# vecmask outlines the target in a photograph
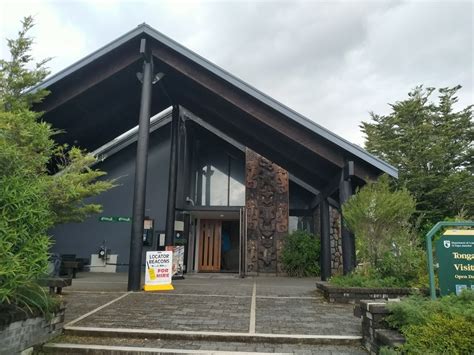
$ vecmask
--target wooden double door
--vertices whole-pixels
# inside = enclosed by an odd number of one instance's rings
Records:
[[[221,245],[222,221],[218,220],[201,220],[200,224],[199,247],[199,271],[218,272],[221,270]]]

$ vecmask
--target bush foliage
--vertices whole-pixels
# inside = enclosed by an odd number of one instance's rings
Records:
[[[470,290],[464,290],[460,296],[450,295],[434,300],[427,299],[420,296],[412,296],[400,302],[388,303],[392,314],[385,319],[393,327],[398,329],[406,336],[406,343],[400,351],[412,354],[474,354],[474,325],[474,292]]]
[[[379,115],[372,113],[370,122],[362,122],[361,127],[366,136],[365,149],[399,169],[399,179],[392,181],[395,185],[407,188],[417,200],[417,209],[422,215],[421,226],[427,231],[428,224],[433,224],[447,217],[453,217],[463,208],[468,215],[474,215],[474,155],[473,146],[474,134],[473,105],[459,107],[458,96],[462,86],[457,86],[437,89],[419,86],[410,92],[407,98],[389,105],[392,111],[386,115]]]
[[[342,286],[375,287],[403,287],[418,286],[425,269],[425,253],[417,244],[416,232],[412,225],[411,219],[415,211],[416,202],[408,191],[404,189],[392,191],[388,176],[383,176],[376,182],[370,182],[349,199],[342,207],[345,225],[355,234],[357,253],[357,258],[360,264],[351,275],[335,277],[330,281]]]
[[[320,240],[308,232],[297,230],[286,237],[282,253],[282,261],[284,269],[288,274],[290,276],[295,276],[299,277],[308,276],[316,276],[320,275]]]
[[[48,58],[33,65],[30,53],[33,40],[26,35],[33,26],[33,19],[28,17],[23,20],[23,27],[17,39],[7,41],[11,56],[11,60],[0,60],[0,304],[13,304],[18,306],[47,312],[53,302],[36,281],[46,273],[50,243],[48,230],[56,224],[68,221],[79,221],[91,214],[100,211],[100,205],[84,204],[83,198],[97,194],[112,187],[114,182],[104,180],[96,181],[105,173],[88,167],[95,158],[77,148],[57,145],[53,139],[58,132],[41,120],[41,113],[32,111],[32,105],[41,102],[49,92],[31,89],[48,75],[46,65]]]

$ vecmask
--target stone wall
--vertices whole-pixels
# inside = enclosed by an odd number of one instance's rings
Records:
[[[60,334],[62,330],[64,322],[64,313],[65,309],[61,308],[58,312],[54,314],[50,320],[46,320],[43,316],[28,316],[25,312],[16,310],[10,312],[6,311],[1,313],[0,320],[0,354],[15,354],[39,344],[43,343]]]
[[[289,180],[287,171],[251,150],[246,149],[246,199],[247,221],[247,273],[251,274],[260,273],[282,273],[281,254],[283,243],[283,238],[288,234],[289,212]]]
[[[343,269],[342,258],[342,248],[341,225],[341,216],[338,210],[330,206],[329,208],[330,222],[330,235],[331,257],[331,275],[342,274]],[[318,206],[314,212],[313,216],[314,224],[314,230],[317,236],[321,236],[320,225],[320,210]]]
[[[362,318],[362,328],[363,344],[370,353],[371,354],[378,354],[381,347],[385,346],[394,348],[399,347],[406,341],[400,333],[395,330],[390,329],[384,319],[390,312],[386,306],[387,301],[361,301],[360,305],[354,309],[354,315]]]
[[[329,208],[330,222],[330,236],[331,258],[331,274],[333,275],[342,274],[343,269],[342,258],[342,248],[341,225],[341,216],[338,210],[330,206]]]

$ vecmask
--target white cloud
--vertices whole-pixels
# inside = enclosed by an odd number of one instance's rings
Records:
[[[15,38],[18,30],[20,29],[20,22],[25,16],[34,15],[36,25],[30,33],[35,39],[33,51],[33,56],[39,60],[44,58],[53,57],[53,59],[50,63],[50,68],[54,72],[67,66],[85,54],[86,44],[85,46],[86,39],[81,30],[70,23],[59,15],[55,5],[52,3],[40,1],[7,1],[3,9],[1,16],[1,21],[0,34],[2,41],[0,46],[2,58],[8,58],[8,51],[5,38]]]
[[[369,110],[385,114],[389,109],[387,103],[403,99],[409,90],[419,84],[439,87],[460,84],[464,86],[460,96],[460,106],[473,103],[474,84],[473,63],[473,2],[397,1],[248,1],[121,1],[117,0],[21,1],[7,0],[1,19],[1,35],[12,37],[18,28],[20,17],[29,14],[36,15],[37,27],[34,33],[38,44],[35,54],[39,57],[54,56],[53,68],[56,72],[140,24],[145,22],[285,104],[345,138],[359,144],[364,143],[358,125],[369,118]],[[2,45],[2,58],[6,54]]]

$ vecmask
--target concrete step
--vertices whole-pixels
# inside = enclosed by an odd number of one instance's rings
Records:
[[[318,335],[296,334],[273,334],[251,333],[214,332],[206,331],[190,331],[160,330],[144,329],[84,327],[66,326],[64,329],[64,334],[69,336],[84,337],[109,337],[135,339],[157,339],[170,340],[193,341],[209,341],[228,342],[253,343],[286,344],[332,345],[346,345],[357,346],[361,344],[362,336],[346,335]]]
[[[135,354],[211,354],[219,355],[224,354],[234,355],[243,354],[266,354],[270,353],[283,354],[358,354],[363,355],[368,354],[360,346],[346,345],[326,345],[292,344],[254,343],[209,341],[199,340],[173,340],[138,338],[134,338],[71,336],[66,335],[58,338],[51,343],[45,344],[41,350],[43,354],[83,354],[106,355]]]
[[[249,352],[229,351],[207,350],[174,349],[143,347],[119,346],[97,345],[75,344],[61,343],[54,344],[48,344],[42,347],[45,354],[64,354],[77,355],[81,354],[98,355],[141,354],[151,355],[152,354],[200,354],[221,355],[225,354],[230,355],[234,355],[250,354],[255,355],[268,354],[268,352]],[[279,354],[294,354],[292,353],[276,353]]]

